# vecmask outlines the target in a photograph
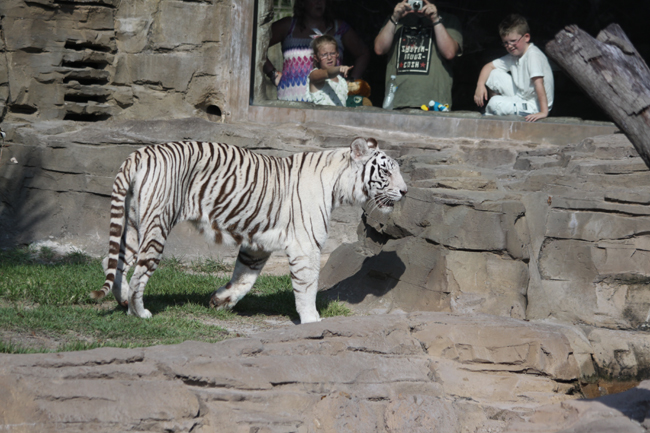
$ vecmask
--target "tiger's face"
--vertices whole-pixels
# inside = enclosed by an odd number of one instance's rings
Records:
[[[402,177],[398,163],[383,152],[377,150],[372,158],[367,163],[365,169],[365,177],[368,196],[374,207],[385,213],[390,212],[393,207],[395,202],[399,201],[407,192],[407,186]]]
[[[376,208],[385,213],[390,212],[396,202],[400,200],[407,192],[407,186],[402,177],[398,163],[378,148],[377,141],[373,138],[366,139],[357,137],[351,144],[351,158],[354,164],[359,164],[363,190],[364,198],[370,201],[369,212]]]

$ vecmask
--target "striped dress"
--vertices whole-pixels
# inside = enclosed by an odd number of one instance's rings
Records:
[[[289,101],[306,101],[306,95],[308,91],[308,79],[309,73],[314,69],[313,58],[313,51],[311,45],[313,38],[298,38],[293,36],[293,32],[295,28],[296,22],[295,17],[291,23],[289,34],[282,42],[282,50],[284,59],[281,79],[278,85],[278,99]],[[339,66],[343,57],[343,51],[342,36],[349,30],[349,25],[343,21],[335,20],[335,31],[332,36],[336,39],[339,49]]]

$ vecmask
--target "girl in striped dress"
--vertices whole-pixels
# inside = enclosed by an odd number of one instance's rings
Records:
[[[280,19],[272,24],[270,46],[282,42],[283,61],[282,72],[277,71],[271,62],[267,59],[264,68],[264,72],[278,88],[278,99],[290,101],[305,101],[308,88],[308,77],[313,67],[313,50],[311,44],[315,37],[325,34],[335,37],[339,50],[339,65],[343,58],[344,51],[349,52],[350,56],[355,59],[351,73],[353,78],[360,78],[367,66],[370,55],[368,49],[351,27],[345,21],[334,19],[327,7],[327,0],[296,0],[294,7],[294,16]]]

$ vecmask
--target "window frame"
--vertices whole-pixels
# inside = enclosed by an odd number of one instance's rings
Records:
[[[312,108],[302,108],[300,103],[286,103],[282,101],[269,101],[262,97],[264,75],[262,71],[263,59],[262,55],[267,50],[272,16],[273,0],[238,0],[232,2],[230,54],[231,64],[229,106],[225,117],[228,122],[250,122],[266,124],[283,123],[302,123],[317,122],[333,125],[390,131],[405,131],[441,138],[494,139],[525,141],[563,145],[578,142],[588,137],[614,133],[619,130],[613,123],[586,121],[571,122],[563,118],[555,119],[551,117],[537,122],[528,122],[518,119],[490,116],[480,116],[476,113],[434,113],[430,112],[408,113],[384,110],[378,107],[354,108],[320,106]]]

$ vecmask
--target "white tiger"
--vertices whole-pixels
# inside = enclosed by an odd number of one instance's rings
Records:
[[[143,304],[143,295],[146,284],[159,263],[166,240],[173,226],[182,221],[194,221],[205,234],[215,242],[241,245],[231,281],[211,294],[210,305],[217,308],[232,308],[252,287],[272,251],[282,250],[288,255],[297,311],[302,324],[321,320],[315,305],[320,264],[320,254],[328,234],[331,213],[336,206],[343,204],[361,204],[369,199],[375,207],[387,213],[406,193],[407,189],[397,162],[378,149],[376,139],[356,138],[349,148],[296,154],[282,158],[258,154],[229,144],[202,142],[174,142],[144,147],[131,154],[119,169],[112,189],[109,254],[104,263],[106,279],[102,289],[91,293],[92,298],[100,299],[110,291],[122,305],[128,304],[128,313],[143,318],[152,317]],[[129,269],[135,262],[135,269],[129,284],[126,278]]]

